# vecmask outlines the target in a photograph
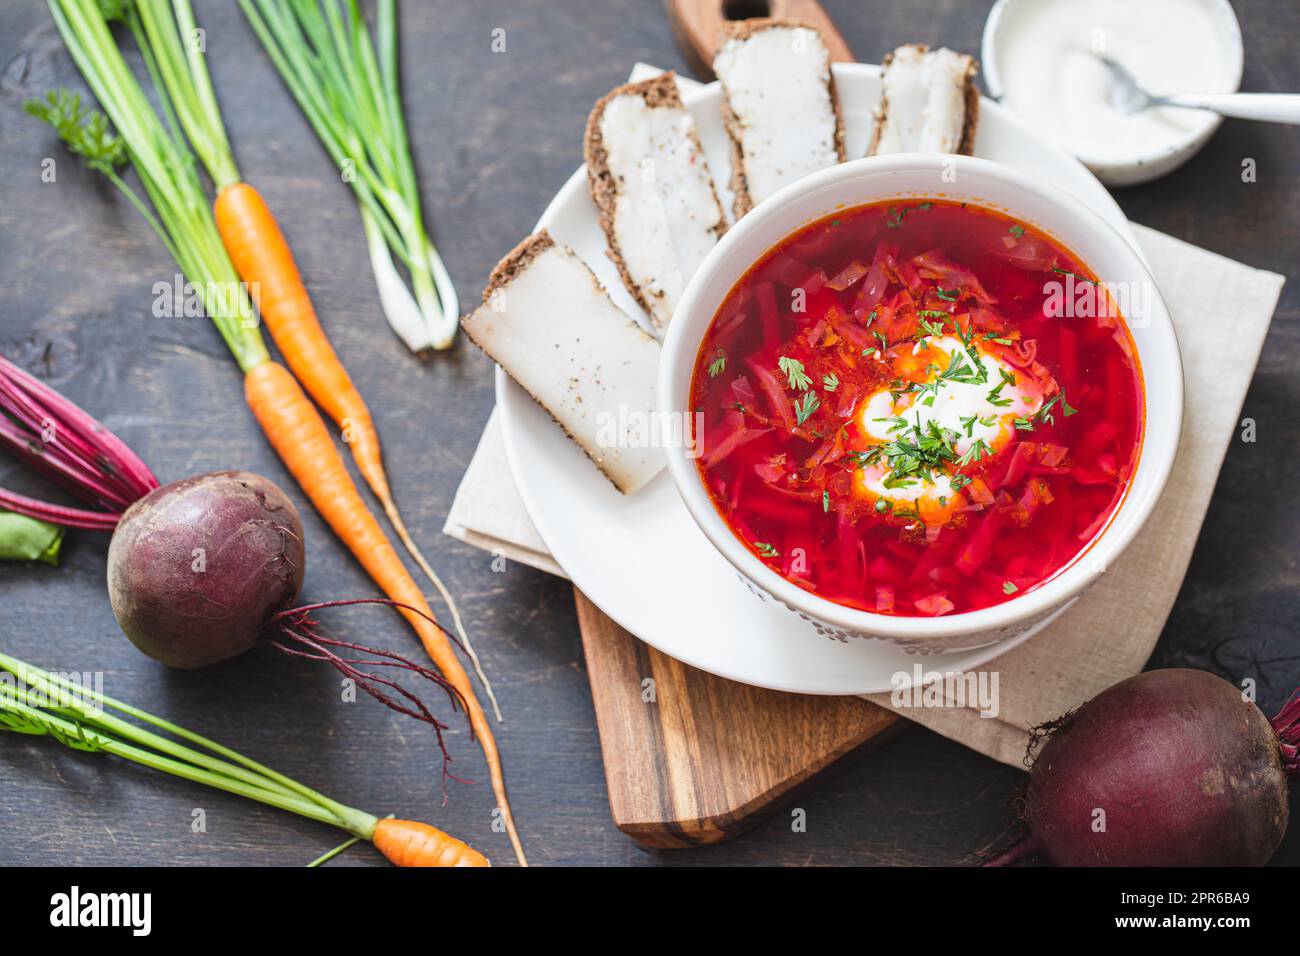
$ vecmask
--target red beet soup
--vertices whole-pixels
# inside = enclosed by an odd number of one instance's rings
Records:
[[[841,605],[890,615],[933,616],[974,610],[1011,600],[1048,580],[1089,547],[1122,501],[1137,462],[1143,430],[1143,383],[1136,348],[1115,301],[1123,299],[1058,242],[1029,225],[973,204],[935,200],[862,206],[837,213],[793,233],[763,256],[730,291],[708,327],[691,379],[700,474],[720,515],[752,552],[786,580]]]

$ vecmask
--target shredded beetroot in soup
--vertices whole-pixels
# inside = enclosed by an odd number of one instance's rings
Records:
[[[705,336],[692,377],[699,469],[720,514],[753,553],[790,582],[840,604],[885,614],[935,616],[997,605],[1037,586],[1071,562],[1100,533],[1122,498],[1135,466],[1143,428],[1142,378],[1130,334],[1107,291],[1078,259],[1043,233],[988,209],[939,201],[853,208],[804,228],[767,253],[727,295]]]

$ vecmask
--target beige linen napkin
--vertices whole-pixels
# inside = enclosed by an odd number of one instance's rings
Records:
[[[1019,765],[1025,753],[1029,728],[1061,714],[1109,686],[1139,671],[1151,654],[1184,577],[1229,442],[1238,437],[1240,411],[1285,277],[1243,265],[1137,224],[1136,234],[1171,314],[1182,351],[1186,390],[1184,423],[1179,452],[1167,487],[1152,517],[1119,562],[1065,614],[1036,637],[981,668],[998,674],[999,708],[996,718],[984,718],[968,707],[900,709],[900,714],[999,761]],[[460,540],[554,574],[563,575],[529,519],[509,469],[495,410],[454,499],[444,531]],[[866,698],[890,708],[889,694]]]

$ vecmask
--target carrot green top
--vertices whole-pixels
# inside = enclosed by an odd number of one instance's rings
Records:
[[[90,166],[106,175],[157,232],[198,296],[244,372],[270,360],[252,306],[217,232],[213,215],[199,179],[195,158],[183,141],[178,125],[184,125],[215,179],[225,183],[238,178],[199,52],[186,59],[179,44],[145,42],[146,29],[158,34],[166,28],[153,0],[116,4],[116,17],[125,21],[137,39],[162,104],[165,120],[159,116],[123,57],[97,0],[48,0],[55,24],[89,87],[118,133],[111,133],[103,116],[83,110],[79,97],[62,90],[26,104],[27,111],[50,124],[73,152],[83,157]],[[144,198],[118,175],[117,167],[129,160],[144,188]],[[182,4],[181,32],[194,36],[187,2]],[[175,101],[167,96],[167,76],[183,97]]]
[[[90,752],[102,752],[345,829],[363,839],[371,839],[378,821],[375,816],[342,804],[219,743],[100,692],[90,682],[70,680],[0,652],[0,672],[8,672],[0,685],[0,730],[49,737],[70,748]]]

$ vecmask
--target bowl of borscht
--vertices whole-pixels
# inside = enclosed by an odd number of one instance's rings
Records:
[[[913,154],[848,162],[798,181],[747,214],[729,230],[693,277],[668,328],[657,386],[660,418],[681,423],[666,452],[674,484],[703,533],[760,599],[776,601],[830,638],[883,638],[923,652],[978,646],[1010,639],[1062,609],[1110,569],[1150,515],[1171,471],[1182,424],[1182,371],[1177,341],[1165,305],[1140,253],[1098,215],[1046,182],[984,159]]]

